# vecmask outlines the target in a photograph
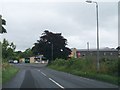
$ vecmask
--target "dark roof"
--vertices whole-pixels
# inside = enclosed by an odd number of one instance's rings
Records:
[[[99,49],[99,51],[117,51],[119,50],[113,49]],[[77,49],[77,51],[88,51],[88,49]],[[89,49],[89,51],[97,51],[97,49]]]

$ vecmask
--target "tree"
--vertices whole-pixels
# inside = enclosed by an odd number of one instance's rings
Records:
[[[23,52],[21,51],[15,51],[15,58],[19,59],[24,57]]]
[[[119,45],[116,49],[119,51],[120,50],[120,46]]]
[[[16,51],[15,54],[16,58],[20,59],[21,58],[25,58],[33,56],[32,50],[29,48],[24,51]]]
[[[0,17],[0,33],[7,33],[6,29],[1,25],[6,25],[6,21],[3,19],[2,18],[1,14]]]
[[[57,58],[62,58],[67,59],[68,55],[72,52],[71,51],[67,46],[66,48],[67,43],[67,39],[65,39],[62,35],[61,37],[61,33],[53,33],[46,30],[46,32],[45,30],[43,34],[42,32],[42,37],[41,35],[40,40],[37,40],[37,44],[36,42],[32,48],[32,50],[35,55],[42,54],[47,58],[50,60],[53,60]]]
[[[23,52],[24,58],[31,57],[33,54],[31,49],[29,48],[27,49]]]
[[[14,56],[14,52],[16,47],[13,42],[10,44],[9,43],[6,39],[3,39],[3,43],[1,43],[2,45],[2,55],[3,59],[12,59],[16,56]]]
[[[8,57],[8,52],[7,51],[9,44],[7,40],[5,39],[3,39],[2,48],[2,57],[4,58]]]
[[[10,47],[14,52],[16,48],[16,45],[13,44],[15,43],[11,42]]]
[[[120,57],[120,47],[119,45],[116,49],[118,50],[118,57]]]

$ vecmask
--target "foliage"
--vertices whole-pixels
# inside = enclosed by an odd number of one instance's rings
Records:
[[[11,59],[16,60],[21,59],[19,58],[24,58],[29,57],[33,55],[32,50],[29,48],[24,51],[24,52],[20,51],[16,51],[15,52],[16,46],[12,41],[11,43],[9,42],[7,41],[9,40],[3,39],[3,42],[0,42],[0,43],[2,47],[2,54],[3,62]]]
[[[67,39],[65,39],[62,35],[61,37],[61,33],[53,33],[48,31],[44,31],[44,32],[40,38],[40,40],[37,40],[37,43],[35,43],[33,48],[32,49],[32,50],[35,55],[42,54],[47,58],[50,60],[52,60],[53,58],[53,60],[57,58],[62,58],[67,59],[67,58],[71,51],[70,49],[66,47],[67,43]],[[53,52],[53,56],[52,54]]]
[[[2,46],[2,55],[3,59],[13,59],[15,57],[14,52],[16,48],[16,44],[15,46],[13,42],[9,43],[8,40],[4,39],[3,40],[2,44],[1,42]]]
[[[7,63],[3,63],[2,66],[2,83],[4,83],[8,81],[17,73],[19,69],[14,67],[14,66],[11,65]]]
[[[3,20],[1,14],[0,17],[0,34],[7,33],[6,29],[1,25],[6,25],[6,22],[4,18]]]
[[[102,61],[101,59],[100,66],[100,70],[98,74],[96,67],[96,63],[95,60],[91,58],[92,59],[78,58],[73,58],[68,60],[60,59],[55,59],[57,60],[50,62],[52,63],[48,65],[48,67],[58,70],[74,74],[80,76],[91,78],[100,80],[105,81],[116,84],[118,84],[118,78],[120,78],[118,75],[118,59],[114,59],[110,60],[109,59],[106,61]]]
[[[16,58],[15,59],[25,58],[33,56],[33,53],[31,49],[30,48],[26,49],[26,50],[22,52],[23,51],[15,51],[15,54]]]
[[[115,49],[120,50],[120,46],[119,46]]]

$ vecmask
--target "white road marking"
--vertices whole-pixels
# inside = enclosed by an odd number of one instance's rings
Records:
[[[46,75],[46,74],[42,72],[41,72],[45,77]]]
[[[64,87],[52,79],[50,78],[48,79],[57,85],[61,88],[64,89]],[[42,72],[40,73],[47,77],[48,76],[44,73]],[[39,69],[38,71],[40,71]]]
[[[61,88],[64,89],[64,87],[52,79],[50,77],[49,80],[50,80]]]
[[[47,76],[45,73],[41,72],[44,76]],[[38,71],[40,71],[39,69]]]
[[[91,80],[88,78],[84,78],[82,79]]]
[[[79,77],[82,79],[88,80],[91,81],[95,81],[95,80],[83,77]]]
[[[40,71],[39,69],[38,71]]]

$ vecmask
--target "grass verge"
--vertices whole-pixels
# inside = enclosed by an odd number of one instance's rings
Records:
[[[2,84],[6,83],[8,81],[16,75],[16,74],[19,70],[19,69],[13,66],[6,63],[4,63],[2,70]]]
[[[88,61],[79,60],[75,61],[77,60],[70,60],[72,61],[66,60],[58,59],[52,62],[52,63],[47,66],[50,68],[56,70],[65,72],[70,73],[74,75],[80,76],[88,78],[95,79],[97,80],[106,82],[111,83],[116,85],[120,84],[120,77],[118,75],[114,75],[110,74],[112,72],[109,72],[109,70],[107,66],[107,64],[101,66],[101,69],[99,73],[96,71],[94,66],[96,65],[92,65],[92,63]]]

